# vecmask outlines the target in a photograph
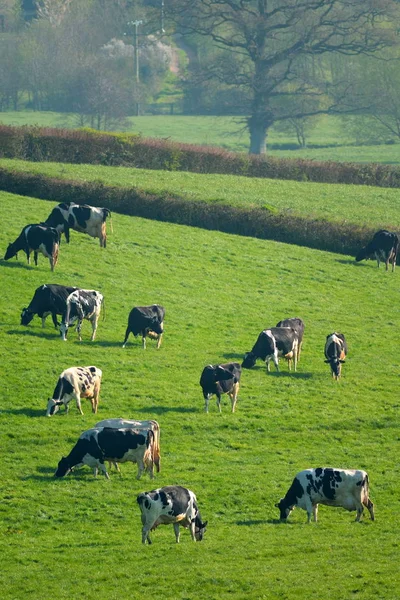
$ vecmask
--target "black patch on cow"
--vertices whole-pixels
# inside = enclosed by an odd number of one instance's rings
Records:
[[[109,428],[103,428],[98,434],[98,444],[101,449],[103,454],[106,459],[121,459],[129,450],[133,450],[146,443],[146,436],[142,434],[136,433],[129,429],[125,430]]]
[[[104,459],[102,452],[97,442],[95,435],[93,435],[88,439],[79,439],[69,454],[67,458],[62,458],[58,465],[55,475],[57,477],[62,477],[72,468],[76,465],[82,462],[83,457],[87,454],[97,459],[102,463]]]
[[[90,367],[89,371],[90,370],[92,374],[95,374],[97,370],[96,367]]]
[[[315,471],[315,475],[318,477],[320,477],[323,471],[323,469],[321,468],[316,468]]]
[[[36,313],[40,318],[46,313],[51,313],[53,317],[53,321],[56,320],[56,315],[62,315],[66,309],[66,300],[71,293],[78,289],[75,287],[66,286],[55,284],[46,284],[37,288],[31,301],[28,307],[24,309],[21,315],[21,324],[26,325],[30,322]]]
[[[91,208],[86,205],[82,205],[84,206],[75,206],[71,209],[74,216],[78,224],[82,229],[86,229],[87,227],[87,222],[89,221],[91,214]]]
[[[53,399],[56,400],[62,400],[63,396],[67,394],[71,394],[73,391],[73,387],[66,377],[59,377],[56,387],[53,393]]]
[[[172,503],[172,508],[170,514],[175,517],[181,514],[186,512],[190,501],[190,496],[189,492],[186,488],[179,486],[164,486],[163,490],[170,499]],[[160,493],[161,496],[161,490]]]
[[[327,499],[332,500],[335,498],[336,489],[337,485],[336,484],[341,482],[342,480],[340,473],[330,468],[325,468],[322,477],[322,490],[324,495]]]
[[[295,477],[290,488],[289,489],[284,499],[288,506],[292,506],[297,504],[297,500],[301,498],[304,494],[304,489],[297,477]]]

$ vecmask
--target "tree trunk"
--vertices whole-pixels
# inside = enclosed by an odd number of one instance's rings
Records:
[[[249,154],[266,154],[266,141],[267,137],[266,128],[260,124],[250,125],[249,123],[250,141],[250,147]]]
[[[268,108],[266,99],[260,94],[256,94],[253,103],[253,108],[251,116],[247,120],[247,124],[250,136],[250,145],[249,154],[266,154],[266,147],[267,133],[274,121],[273,115],[272,111]]]

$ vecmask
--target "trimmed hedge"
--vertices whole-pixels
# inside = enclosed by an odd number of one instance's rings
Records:
[[[254,177],[328,183],[360,184],[396,188],[400,187],[400,167],[375,163],[352,163],[304,160],[300,159],[279,159],[266,156],[258,156],[224,151],[222,149],[183,144],[157,139],[145,139],[135,135],[99,133],[91,130],[75,130],[29,127],[13,127],[0,125],[0,157],[17,158],[26,160],[130,166],[144,169],[187,171],[201,173],[233,174]]]
[[[236,207],[190,200],[180,197],[152,195],[136,188],[131,189],[111,187],[96,183],[79,183],[27,173],[16,172],[0,168],[0,189],[15,194],[31,196],[56,202],[72,202],[106,207],[115,212],[167,222],[199,227],[211,230],[284,242],[354,256],[369,240],[376,230],[355,224],[330,222],[322,219],[308,219],[283,213],[270,212],[266,209]]]

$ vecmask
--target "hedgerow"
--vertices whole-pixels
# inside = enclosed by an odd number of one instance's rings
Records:
[[[323,219],[307,218],[264,208],[249,208],[203,202],[166,194],[160,195],[151,194],[137,188],[124,188],[107,186],[97,182],[79,182],[50,178],[40,175],[0,169],[0,189],[16,194],[30,196],[53,201],[83,203],[106,207],[115,212],[167,222],[199,227],[206,229],[290,243],[354,256],[376,230],[355,224],[332,222]]]
[[[349,163],[295,159],[279,159],[266,156],[257,156],[231,152],[222,149],[173,142],[166,140],[143,138],[139,135],[101,133],[89,129],[73,130],[50,128],[26,127],[13,127],[0,125],[0,157],[21,159],[35,161],[47,161],[132,166],[137,168],[243,175],[243,176],[329,183],[359,184],[400,188],[400,167],[374,163]]]

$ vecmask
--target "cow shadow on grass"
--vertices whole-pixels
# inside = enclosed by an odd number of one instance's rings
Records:
[[[4,267],[11,268],[17,268],[31,270],[38,267],[31,265],[29,265],[26,263],[21,262],[17,261],[13,262],[5,261],[4,259],[0,259],[0,265]]]
[[[240,353],[235,353],[229,352],[231,353],[224,353],[222,354],[223,358],[228,359],[232,360],[230,361],[238,360],[243,361],[244,355],[245,354],[244,352]]]
[[[37,337],[51,340],[58,339],[59,339],[60,335],[56,333],[58,332],[50,333],[46,333],[48,332],[29,330],[30,329],[24,330],[20,330],[12,329],[14,330],[9,330],[6,332],[10,335],[29,336],[33,337]]]
[[[1,409],[0,411],[0,415],[3,414],[24,415],[30,417],[42,417],[46,415],[46,411],[47,410],[43,409],[22,408],[18,409]]]
[[[287,377],[297,379],[310,379],[313,377],[313,373],[307,372],[304,373],[285,371],[276,372],[278,371],[273,371],[271,372],[267,372],[268,377],[273,376],[271,377],[285,378]]]
[[[345,265],[349,264],[354,266],[358,268],[364,268],[369,266],[368,263],[369,262],[356,262],[355,259],[335,259],[335,261],[341,264],[345,264]]]
[[[286,524],[279,520],[281,519],[250,519],[246,520],[242,520],[236,521],[236,525],[242,526],[246,526],[250,527],[255,526],[266,524],[274,524],[272,525],[284,524]],[[288,524],[290,523],[285,523]]]

